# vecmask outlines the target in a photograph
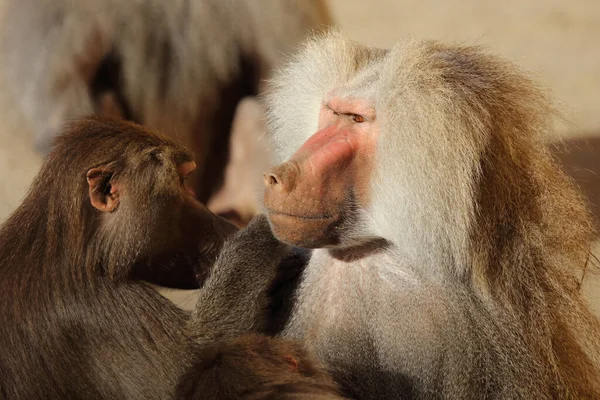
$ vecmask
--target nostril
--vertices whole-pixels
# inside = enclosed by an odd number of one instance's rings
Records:
[[[289,161],[271,169],[264,173],[263,178],[265,186],[268,191],[287,193],[291,192],[296,186],[300,169],[298,163],[294,161]]]
[[[280,184],[280,179],[275,174],[271,173],[265,173],[264,176],[264,182],[266,186],[274,186]]]

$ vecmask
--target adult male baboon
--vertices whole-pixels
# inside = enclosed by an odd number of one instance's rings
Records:
[[[225,245],[202,289],[191,327],[187,315],[140,280],[150,279],[159,284],[191,285],[214,259],[225,237],[236,231],[233,226],[210,212],[188,193],[184,179],[195,168],[190,154],[172,142],[134,124],[95,117],[72,125],[67,134],[59,139],[23,203],[0,229],[0,399],[173,399],[180,380],[198,360],[194,358],[198,346],[206,350],[214,340],[229,340],[247,332],[265,330],[267,299],[265,290],[247,291],[244,287],[265,288],[274,280],[279,259],[289,251],[271,235],[266,218],[258,218]],[[289,374],[289,382],[297,382],[296,374]],[[263,355],[254,353],[247,356],[260,359]]]
[[[435,42],[402,42],[390,50],[366,48],[334,33],[312,41],[274,78],[270,97],[270,128],[280,164],[265,174],[265,205],[275,235],[286,243],[315,249],[295,296],[297,302],[283,336],[300,339],[326,363],[349,394],[361,398],[574,398],[600,398],[600,328],[577,290],[589,249],[591,232],[589,214],[579,192],[557,165],[540,138],[552,125],[552,110],[543,94],[511,64],[472,47],[446,45]]]
[[[7,0],[5,17],[0,24],[0,65],[4,83],[32,125],[39,148],[47,150],[51,140],[67,120],[95,112],[114,116],[118,115],[176,136],[197,155],[198,170],[190,185],[203,203],[221,183],[228,155],[229,132],[237,103],[244,96],[256,95],[260,90],[260,82],[280,60],[283,54],[292,50],[308,31],[320,29],[331,22],[324,0],[280,0],[266,3],[260,0],[80,0]]]

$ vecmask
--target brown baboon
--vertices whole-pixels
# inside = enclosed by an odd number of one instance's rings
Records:
[[[551,129],[553,111],[545,95],[512,65],[475,47],[445,45],[440,43],[407,41],[387,50],[364,47],[335,33],[311,41],[273,79],[273,89],[269,97],[269,127],[280,163],[265,175],[265,205],[274,234],[286,243],[314,249],[295,296],[296,304],[282,335],[300,340],[326,364],[347,393],[358,398],[475,398],[566,399],[600,398],[600,327],[577,290],[588,255],[592,230],[590,216],[580,193],[560,169],[541,138]]]
[[[0,24],[0,48],[1,72],[9,92],[31,123],[39,149],[47,150],[52,139],[66,121],[94,112],[104,115],[117,115],[162,131],[180,140],[197,155],[198,171],[189,183],[204,204],[221,183],[228,156],[229,133],[237,103],[241,98],[258,94],[261,90],[261,81],[288,51],[292,50],[308,31],[321,29],[331,22],[324,0],[280,0],[266,3],[261,0],[102,0],[7,0],[5,18]]]
[[[267,330],[267,290],[244,290],[248,287],[266,289],[275,278],[279,261],[289,250],[272,236],[267,219],[258,217],[243,231],[237,232],[216,257],[223,242],[237,228],[210,212],[190,194],[186,186],[186,177],[194,168],[190,153],[172,142],[132,123],[94,117],[74,124],[57,141],[23,203],[0,229],[0,399],[173,399],[178,383],[194,364],[194,350],[198,345],[205,349],[214,340],[228,340],[247,332]],[[159,284],[191,285],[199,272],[203,280],[208,264],[214,264],[200,292],[193,320],[141,280],[149,279]]]
[[[324,372],[315,360],[297,343],[279,338],[272,338],[256,335],[245,335],[232,340],[212,344],[196,353],[196,362],[179,386],[181,398],[202,400],[249,399],[316,399],[341,399],[337,387],[329,375]]]

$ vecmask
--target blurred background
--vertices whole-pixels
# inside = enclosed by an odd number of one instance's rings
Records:
[[[565,115],[565,121],[557,121],[557,132],[559,137],[567,140],[565,146],[559,148],[562,158],[567,160],[570,172],[586,185],[586,189],[596,208],[600,189],[600,182],[596,174],[600,167],[600,4],[598,0],[451,0],[330,0],[325,4],[329,7],[331,20],[352,38],[368,45],[390,47],[399,39],[406,37],[436,39],[454,43],[483,45],[491,51],[514,61],[551,92]],[[10,96],[0,96],[0,222],[20,203],[43,158],[34,146],[34,127]],[[600,284],[596,276],[586,281],[586,290],[600,314]],[[260,1],[261,8],[265,10],[275,4],[276,0]],[[262,129],[259,115],[252,124],[254,131]],[[0,0],[0,15],[5,13],[7,0]],[[0,82],[0,95],[5,93],[4,83]],[[596,246],[596,254],[600,254],[600,246]]]

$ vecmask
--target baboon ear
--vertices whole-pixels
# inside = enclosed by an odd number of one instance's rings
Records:
[[[112,180],[113,172],[104,167],[97,167],[89,170],[86,176],[89,188],[89,195],[92,206],[101,211],[106,212],[111,212],[115,210],[119,203],[119,191],[118,186]]]

